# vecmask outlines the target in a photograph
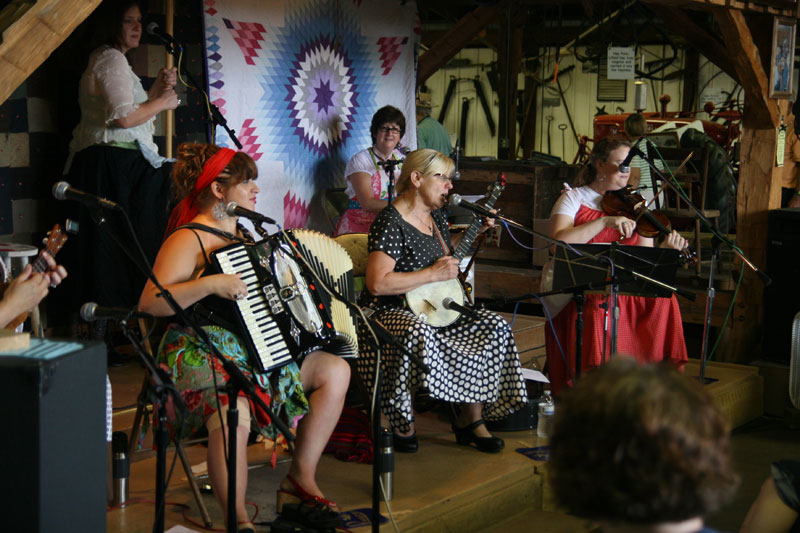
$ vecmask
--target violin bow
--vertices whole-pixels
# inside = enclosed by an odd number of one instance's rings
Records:
[[[656,200],[669,185],[665,179],[663,183],[659,189],[657,193],[655,193],[650,201],[646,203],[645,208],[649,209],[651,204]],[[675,170],[674,174],[680,172],[687,164],[694,155],[694,151],[691,151],[686,157],[683,161]]]

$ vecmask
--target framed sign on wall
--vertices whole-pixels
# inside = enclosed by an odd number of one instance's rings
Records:
[[[773,37],[770,66],[770,85],[769,98],[791,98],[793,91],[793,71],[796,30],[796,20],[784,17],[774,17]]]

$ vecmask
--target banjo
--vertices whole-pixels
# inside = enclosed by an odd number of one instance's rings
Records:
[[[465,295],[463,283],[460,276],[453,279],[425,284],[406,293],[405,297],[407,307],[419,318],[434,327],[442,327],[450,325],[457,320],[461,313],[457,309],[450,308],[450,304],[456,304],[459,308],[465,304]],[[482,218],[474,216],[461,241],[453,253],[453,257],[460,261],[467,255],[483,224]],[[505,176],[500,172],[496,181],[488,188],[487,197],[484,207],[490,210],[506,186]]]

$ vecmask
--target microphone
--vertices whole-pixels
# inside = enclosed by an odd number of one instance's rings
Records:
[[[469,315],[473,315],[474,310],[456,303],[452,298],[446,297],[442,302],[443,307],[447,309],[456,311],[462,314]]]
[[[639,142],[643,139],[640,137],[634,144],[625,158],[618,166],[619,172],[624,173],[628,173],[630,170],[630,164],[633,158],[637,155],[645,156],[638,147]]]
[[[177,44],[177,42],[170,34],[163,31],[159,26],[157,22],[153,21],[148,24],[145,31],[149,34],[155,37],[159,40],[164,44],[170,47]]]
[[[230,216],[238,216],[247,218],[254,222],[272,224],[276,224],[275,220],[254,211],[241,207],[235,202],[229,202],[225,208],[225,212]]]
[[[119,204],[101,197],[76,189],[70,186],[68,182],[64,181],[59,181],[53,187],[52,192],[54,197],[59,200],[73,200],[82,203],[88,207],[115,210],[121,210]]]
[[[490,211],[484,207],[478,205],[463,199],[457,194],[451,195],[449,203],[455,206],[460,206],[480,215],[486,217],[496,218],[497,214]]]
[[[408,155],[412,150],[408,147],[406,146],[398,145],[396,148],[404,157]]]
[[[95,302],[87,302],[80,308],[80,315],[83,320],[89,322],[104,319],[110,319],[118,321],[124,321],[131,318],[152,318],[153,315],[129,309],[113,307],[106,307],[100,306]]]

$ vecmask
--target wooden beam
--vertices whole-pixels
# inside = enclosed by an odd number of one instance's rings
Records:
[[[735,80],[738,80],[738,75],[730,56],[730,52],[720,40],[698,24],[682,10],[676,7],[661,5],[660,0],[647,0],[646,5],[670,30],[680,35],[696,49]]]
[[[684,79],[681,102],[682,102],[682,107],[681,111],[690,113],[694,112],[696,108],[702,108],[705,102],[698,102],[700,95],[698,94],[699,82],[698,78],[700,50],[696,47],[691,47],[685,51],[684,68]]]
[[[766,248],[768,224],[767,210],[780,207],[780,196],[782,167],[775,167],[776,137],[776,128],[758,129],[745,126],[743,130],[740,171],[737,195],[737,244],[748,259],[762,271],[766,265]],[[735,325],[730,332],[729,344],[731,351],[723,355],[724,360],[731,362],[748,362],[758,357],[763,320],[763,282],[745,266],[745,273],[734,308],[733,317]],[[788,99],[779,102],[781,113],[787,113]],[[745,119],[748,113],[746,108]]]
[[[419,57],[417,85],[421,85],[434,73],[443,66],[453,57],[499,14],[512,4],[513,0],[502,0],[492,5],[480,6],[463,17],[427,51]]]
[[[779,119],[774,102],[768,98],[769,88],[769,78],[764,68],[759,52],[745,18],[744,14],[740,11],[722,8],[714,8],[712,12],[720,27],[727,52],[732,60],[737,74],[736,78],[743,88],[746,95],[745,101],[748,126],[754,128],[773,128],[778,125]]]
[[[511,160],[516,159],[517,119],[517,101],[518,79],[522,58],[522,44],[523,26],[515,17],[516,9],[510,6],[501,24],[501,33],[502,37],[498,54],[498,62],[500,78],[500,90],[498,96],[499,109],[498,132],[498,159],[505,160]]]
[[[723,8],[756,13],[792,17],[796,17],[800,16],[800,7],[794,2],[789,1],[785,2],[786,7],[779,7],[771,5],[765,5],[761,3],[757,3],[752,0],[654,0],[660,4],[666,6],[682,7],[692,9],[705,10],[717,8]]]
[[[100,0],[40,0],[3,33],[3,41],[0,47],[0,104],[4,102],[18,86],[25,81],[99,4]]]

